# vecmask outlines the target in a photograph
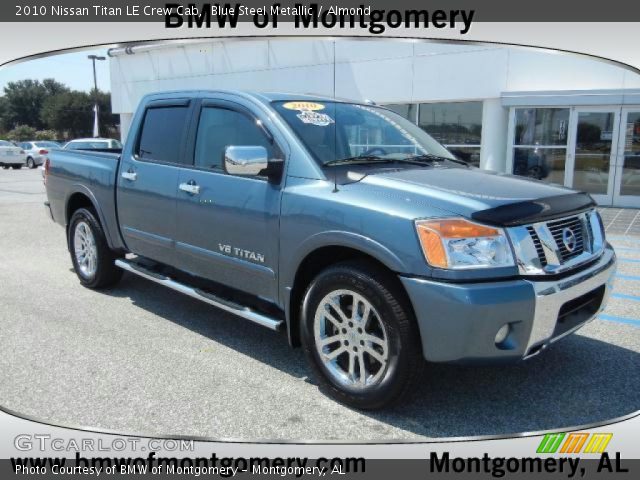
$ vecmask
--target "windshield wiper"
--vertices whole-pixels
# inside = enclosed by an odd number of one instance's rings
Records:
[[[357,156],[339,159],[331,160],[322,164],[325,166],[332,166],[352,164],[356,164],[363,163],[361,164],[372,163],[389,163],[395,161],[374,155],[361,155]]]
[[[425,161],[432,162],[436,162],[440,161],[451,162],[467,166],[470,165],[466,162],[455,158],[451,158],[437,155],[428,153],[426,154],[422,154],[409,157],[406,158],[402,161],[415,162]]]
[[[433,154],[422,154],[404,158],[387,158],[374,155],[364,155],[332,160],[324,163],[324,166],[350,165],[355,164],[404,163],[423,166],[429,164],[440,161],[447,161],[467,166],[468,164],[463,161]]]

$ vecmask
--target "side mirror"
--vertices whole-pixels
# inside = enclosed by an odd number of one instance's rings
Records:
[[[224,154],[224,168],[226,173],[241,176],[254,176],[263,174],[268,167],[268,154],[266,148],[261,146],[226,146]]]
[[[226,146],[224,154],[224,168],[225,172],[232,175],[245,176],[253,176],[260,175],[267,176],[273,180],[279,180],[281,177],[283,164],[282,160],[269,160],[266,148],[262,146]]]

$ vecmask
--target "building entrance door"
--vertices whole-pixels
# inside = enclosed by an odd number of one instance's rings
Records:
[[[614,201],[614,190],[617,170],[620,114],[620,107],[574,107],[570,119],[567,159],[567,166],[565,174],[565,185],[581,191],[587,191],[601,205],[612,205]]]
[[[614,184],[613,203],[617,206],[633,207],[640,208],[640,106],[635,107],[623,107],[621,113],[620,128],[617,152],[617,160]]]

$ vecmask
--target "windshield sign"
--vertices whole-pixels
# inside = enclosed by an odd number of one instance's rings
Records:
[[[395,160],[399,161],[424,156],[442,157],[446,159],[456,159],[446,149],[417,126],[394,112],[376,106],[335,102],[288,101],[290,102],[274,102],[273,106],[299,137],[318,162],[322,164],[334,163],[344,160],[362,159]]]

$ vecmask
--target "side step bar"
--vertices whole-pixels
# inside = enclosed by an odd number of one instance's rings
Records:
[[[203,291],[175,281],[170,278],[154,272],[132,262],[121,259],[116,259],[115,264],[117,267],[191,297],[204,302],[225,311],[241,317],[276,331],[284,324],[282,320],[270,317],[224,299],[208,292]]]

